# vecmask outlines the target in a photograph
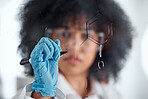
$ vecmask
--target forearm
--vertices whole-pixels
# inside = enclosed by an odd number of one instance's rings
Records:
[[[52,97],[43,97],[38,91],[36,94],[34,90],[31,96],[32,98],[39,99],[52,99]]]

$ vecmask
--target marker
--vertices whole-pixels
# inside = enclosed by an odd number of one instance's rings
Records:
[[[30,60],[32,59],[24,58],[20,61],[20,65],[24,65],[30,63]],[[67,53],[67,51],[62,51],[61,53],[60,51],[60,56],[61,56]]]

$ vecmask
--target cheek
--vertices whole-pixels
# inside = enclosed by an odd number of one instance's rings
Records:
[[[89,39],[87,39],[84,43],[83,42],[81,46],[80,46],[83,51],[81,52],[88,53],[94,54],[95,52],[95,55],[98,50],[98,45]],[[91,55],[90,54],[90,56],[91,56]]]
[[[96,56],[98,49],[98,45],[93,43],[91,44],[89,45],[91,46],[87,46],[84,51],[83,53],[84,57],[84,63],[83,61],[84,69],[87,68],[88,70],[93,63],[96,57]]]
[[[84,65],[89,68],[92,64],[94,62],[96,55],[96,51],[95,53],[91,52],[93,53],[89,52],[91,53],[87,53],[85,57],[85,60]]]

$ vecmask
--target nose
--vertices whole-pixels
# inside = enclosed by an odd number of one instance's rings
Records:
[[[78,51],[79,49],[80,51],[80,46],[82,42],[82,40],[80,34],[81,33],[75,33],[71,38],[70,37],[68,42],[69,44],[69,49],[74,52]]]
[[[77,50],[80,48],[80,44],[81,44],[79,40],[78,39],[74,39],[72,42],[71,40],[72,44],[72,49]]]

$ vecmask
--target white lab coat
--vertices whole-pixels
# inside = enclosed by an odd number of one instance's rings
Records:
[[[121,99],[121,97],[118,93],[111,85],[101,84],[97,81],[92,78],[91,81],[91,87],[92,89],[89,96],[88,95],[88,99]],[[74,90],[69,84],[66,80],[63,75],[59,74],[59,78],[56,90],[56,94],[55,99],[82,99]],[[31,94],[33,90],[31,88],[32,84],[27,84],[29,85],[26,85],[23,89],[19,90],[15,96],[14,95],[13,99],[34,99],[32,98],[31,98]]]

